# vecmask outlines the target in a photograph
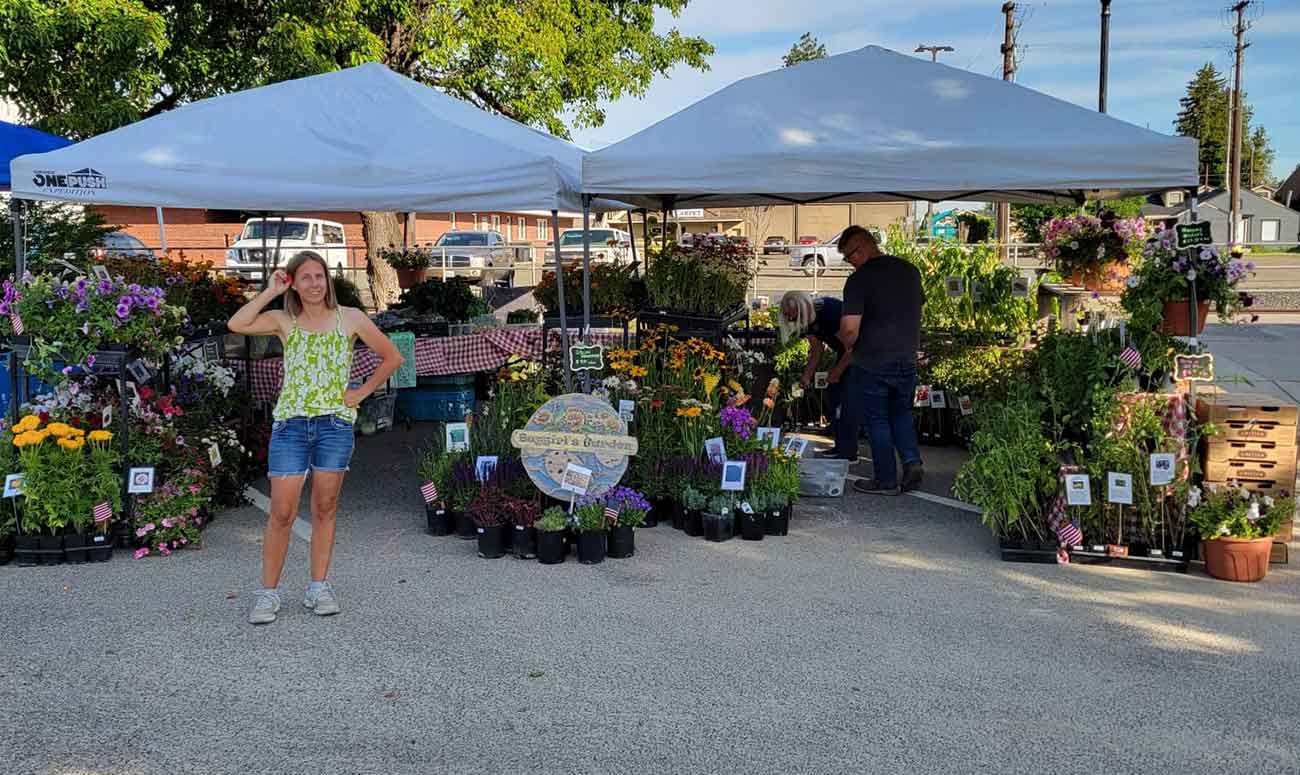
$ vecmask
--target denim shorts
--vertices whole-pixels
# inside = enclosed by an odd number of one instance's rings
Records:
[[[348,471],[354,445],[353,424],[335,415],[323,415],[315,417],[296,417],[285,420],[277,420],[273,423],[268,458],[268,477],[303,476],[310,470],[329,472]]]

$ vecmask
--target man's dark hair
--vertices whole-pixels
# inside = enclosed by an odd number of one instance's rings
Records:
[[[843,231],[837,243],[837,248],[841,253],[845,253],[845,248],[854,237],[863,237],[869,245],[876,246],[876,241],[873,235],[866,229],[858,225],[851,225]]]

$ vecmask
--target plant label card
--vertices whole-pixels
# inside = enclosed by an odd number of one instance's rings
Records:
[[[962,416],[969,416],[973,415],[973,404],[971,398],[968,396],[962,396],[958,398],[958,405]]]
[[[756,436],[759,441],[767,441],[770,449],[777,449],[779,444],[780,434],[780,429],[776,427],[758,427]]]
[[[725,443],[721,437],[714,437],[705,440],[704,444],[705,448],[706,456],[711,462],[722,463],[726,460],[726,456]]]
[[[136,383],[128,381],[127,384],[128,390],[130,394],[133,407],[141,405],[141,399]]]
[[[1092,505],[1089,476],[1085,474],[1068,474],[1065,478],[1067,505],[1074,506],[1088,506]]]
[[[808,443],[807,439],[792,436],[787,438],[784,450],[785,455],[797,458],[802,458]]]
[[[740,507],[742,511],[746,514],[752,515],[754,512],[752,507],[749,502],[746,500],[741,502]]]
[[[214,338],[205,340],[203,344],[202,352],[204,361],[210,363],[216,362],[221,360],[221,346],[220,341]]]
[[[1150,485],[1155,486],[1163,486],[1171,484],[1174,480],[1175,458],[1174,453],[1153,453],[1150,458]]]
[[[101,415],[101,427],[107,429],[111,427],[113,416],[113,409],[112,405],[106,405],[103,409]]]
[[[931,387],[928,385],[918,385],[914,397],[914,407],[928,407],[930,404],[930,397]]]
[[[137,359],[127,365],[127,371],[138,385],[146,385],[151,377],[150,371],[142,360]]]
[[[618,408],[619,414],[621,419],[627,422],[631,422],[634,420],[635,402],[629,399],[620,399]]]
[[[569,462],[561,478],[560,489],[580,495],[585,495],[590,485],[592,477],[592,470]]]
[[[1132,475],[1127,473],[1108,472],[1107,481],[1107,499],[1110,503],[1126,505],[1133,505],[1133,494]]]
[[[1013,298],[1027,298],[1029,295],[1029,287],[1030,283],[1029,279],[1023,275],[1013,278],[1011,294]]]
[[[134,467],[129,470],[128,491],[131,494],[147,494],[154,491],[155,467]]]
[[[222,463],[222,459],[220,447],[216,442],[212,442],[208,447],[208,453],[211,464],[214,468],[219,467]]]
[[[605,365],[602,345],[572,345],[569,350],[570,358],[570,371],[597,370],[604,370]]]
[[[463,452],[469,450],[469,433],[468,424],[463,422],[447,423],[445,430],[445,449],[449,452]]]
[[[824,371],[817,371],[814,375],[814,385],[815,389],[822,390],[826,389],[828,386],[828,372]]]
[[[973,303],[979,303],[983,301],[983,286],[978,282],[973,282],[971,285],[971,295]]]
[[[20,472],[6,475],[3,494],[3,498],[13,498],[22,494],[24,474]]]
[[[950,276],[945,279],[945,287],[948,298],[958,298],[964,295],[964,281],[962,277],[958,276]]]
[[[107,267],[102,264],[94,264],[91,268],[96,279],[102,282],[111,282],[112,279]]]
[[[930,407],[942,409],[946,407],[946,398],[943,390],[933,389],[930,395]]]
[[[747,462],[743,461],[724,461],[721,482],[721,491],[742,491],[744,488],[745,474]]]
[[[497,465],[498,461],[498,456],[494,455],[481,455],[476,458],[476,476],[478,481],[483,482],[489,479]]]

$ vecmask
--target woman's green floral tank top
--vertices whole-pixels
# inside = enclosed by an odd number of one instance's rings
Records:
[[[353,354],[351,339],[344,331],[341,310],[336,308],[336,328],[328,332],[313,332],[302,329],[298,324],[296,316],[284,347],[284,378],[281,392],[273,414],[275,420],[285,420],[296,417],[314,417],[324,415],[335,415],[354,423],[357,412],[344,404],[344,395],[348,387]]]

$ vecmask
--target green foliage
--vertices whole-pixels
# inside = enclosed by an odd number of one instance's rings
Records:
[[[573,516],[577,529],[582,532],[606,529],[606,519],[604,513],[604,503],[600,499],[574,507]]]
[[[1027,352],[1021,348],[973,347],[957,344],[945,346],[938,345],[927,347],[927,363],[921,367],[918,376],[921,383],[944,388],[951,397],[969,396],[978,401],[1000,400],[1006,397],[1014,385],[1022,382],[1028,362]]]
[[[1294,518],[1297,502],[1292,498],[1273,499],[1269,496],[1256,497],[1243,488],[1219,485],[1203,493],[1197,492],[1193,499],[1199,498],[1199,503],[1188,513],[1188,523],[1202,539],[1207,541],[1226,536],[1243,539],[1256,539],[1275,535],[1283,522]],[[1257,512],[1257,516],[1252,514],[1252,508]]]
[[[1116,340],[1104,336],[1096,343],[1088,334],[1055,332],[1042,339],[1035,351],[1034,364],[1030,374],[1045,405],[1044,420],[1054,440],[1081,443],[1087,442],[1093,417],[1118,389],[1136,389],[1131,373],[1117,361],[1121,348]]]
[[[960,214],[957,219],[960,225],[966,228],[965,243],[982,243],[990,240],[994,231],[994,225],[992,219],[985,214],[965,212]]]
[[[644,301],[644,287],[636,278],[632,264],[600,263],[590,266],[590,293],[591,309],[594,314],[603,315],[634,312],[641,307]],[[583,276],[580,262],[570,262],[563,269],[566,312],[579,315],[582,311]],[[555,272],[546,272],[534,290],[534,298],[549,312],[559,312],[559,303]]]
[[[1180,110],[1174,122],[1176,134],[1197,139],[1199,146],[1198,170],[1203,182],[1221,187],[1226,181],[1225,163],[1230,142],[1228,119],[1231,101],[1231,89],[1225,77],[1209,62],[1202,66],[1188,83],[1184,96],[1179,100]],[[1243,132],[1241,181],[1244,186],[1269,180],[1274,151],[1262,126],[1252,127],[1253,108],[1242,94],[1242,120]],[[1250,161],[1254,159],[1253,171]]]
[[[959,470],[953,491],[958,497],[982,508],[982,522],[999,538],[1044,540],[1050,533],[1045,517],[1046,507],[1056,489],[1058,478],[1057,453],[1052,441],[1044,434],[1041,422],[1044,407],[1036,400],[1023,394],[1002,402],[977,406],[978,429],[972,438],[970,459]]]
[[[336,300],[339,305],[361,309],[366,308],[356,284],[346,277],[339,271],[332,277]]]
[[[811,61],[827,57],[827,48],[807,31],[792,46],[789,52],[781,58],[784,67],[790,67],[804,62]]]
[[[1078,208],[1071,206],[1045,205],[1038,204],[1012,204],[1010,211],[1010,217],[1013,228],[1021,234],[1025,242],[1037,244],[1045,242],[1044,228],[1047,223],[1055,219],[1067,217],[1076,213]]]
[[[528,309],[518,309],[510,311],[507,315],[507,324],[535,324],[540,322],[540,316],[536,310]]]
[[[568,525],[568,516],[563,508],[557,506],[553,506],[548,508],[543,512],[542,516],[534,525],[536,529],[542,532],[559,532],[564,530]]]
[[[472,281],[463,277],[454,277],[444,281],[438,278],[431,278],[404,291],[395,307],[418,315],[437,314],[450,321],[462,321],[467,320],[479,311],[482,302],[472,291]]]
[[[681,504],[685,509],[699,511],[707,507],[707,499],[705,495],[691,485],[687,485],[682,491],[681,496]]]
[[[733,243],[697,238],[691,248],[671,244],[654,254],[646,274],[646,285],[651,305],[656,309],[689,314],[716,315],[724,314],[744,303],[751,274],[748,253]]]
[[[705,518],[720,519],[731,519],[734,506],[734,497],[729,494],[720,494],[714,496],[709,499],[707,510],[704,513]]]
[[[54,264],[54,260],[62,260],[66,253],[75,254],[71,262],[75,266],[86,266],[88,253],[101,243],[104,235],[114,230],[97,211],[70,204],[30,201],[24,207],[24,234],[27,247],[26,269],[34,273],[45,271],[61,271],[64,267]],[[0,278],[15,273],[14,259],[13,222],[8,206],[0,208]]]

